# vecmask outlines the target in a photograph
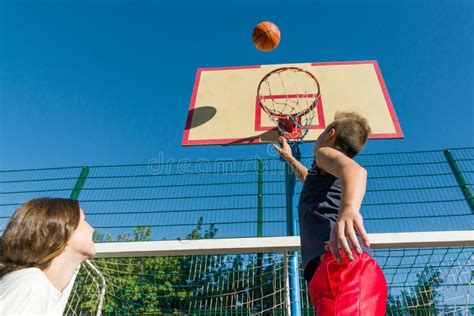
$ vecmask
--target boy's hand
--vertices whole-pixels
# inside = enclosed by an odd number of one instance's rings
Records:
[[[292,156],[292,152],[291,148],[284,137],[280,136],[278,139],[278,141],[281,145],[281,147],[275,144],[272,144],[273,148],[279,153],[282,159],[287,160],[291,158]]]
[[[352,261],[353,259],[352,253],[347,240],[348,239],[358,254],[362,253],[356,234],[356,230],[366,247],[370,246],[369,238],[363,225],[363,219],[358,210],[347,207],[346,208],[340,208],[338,220],[331,230],[330,236],[329,247],[332,253],[338,262],[342,261],[337,244],[340,244],[348,259]]]

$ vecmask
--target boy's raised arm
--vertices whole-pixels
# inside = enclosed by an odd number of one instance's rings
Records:
[[[308,173],[308,169],[295,158],[292,154],[291,149],[285,138],[279,137],[278,141],[280,142],[281,146],[280,148],[278,145],[273,144],[274,149],[280,154],[281,158],[285,160],[289,164],[292,169],[294,173],[301,182],[304,182],[306,177]]]
[[[358,253],[362,253],[355,232],[356,230],[359,234],[367,247],[369,245],[369,239],[363,225],[363,220],[360,213],[360,209],[366,188],[367,174],[366,170],[354,161],[339,151],[329,147],[324,147],[317,150],[315,153],[316,162],[320,168],[332,174],[341,180],[342,192],[341,203],[337,223],[331,231],[331,236],[329,246],[334,256],[339,260],[341,260],[338,249],[338,243],[341,245],[348,258],[352,259],[352,254],[346,238],[348,238]]]

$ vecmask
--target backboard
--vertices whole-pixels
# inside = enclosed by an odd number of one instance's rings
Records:
[[[182,146],[199,145],[223,145],[268,143],[276,141],[279,133],[275,125],[261,108],[257,99],[257,88],[262,78],[272,70],[282,67],[298,67],[307,71],[314,75],[320,83],[321,100],[315,110],[313,122],[304,141],[314,141],[332,120],[336,111],[354,111],[365,117],[368,121],[373,133],[368,137],[372,139],[403,138],[403,134],[377,62],[373,61],[356,61],[354,62],[334,62],[268,65],[215,68],[202,68],[197,71],[182,142]]]

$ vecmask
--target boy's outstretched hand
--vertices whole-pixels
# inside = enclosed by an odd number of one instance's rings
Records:
[[[287,160],[291,158],[292,156],[292,151],[290,146],[287,141],[284,137],[280,136],[278,139],[278,141],[281,145],[281,147],[275,144],[272,144],[273,148],[279,153],[282,159]]]
[[[342,207],[339,212],[338,220],[331,230],[330,236],[329,247],[332,253],[338,262],[342,261],[337,244],[340,244],[348,259],[352,261],[353,259],[352,253],[348,243],[348,239],[357,253],[360,254],[362,251],[355,233],[357,232],[365,245],[369,248],[370,244],[368,234],[367,234],[363,225],[363,219],[358,210],[347,207]]]

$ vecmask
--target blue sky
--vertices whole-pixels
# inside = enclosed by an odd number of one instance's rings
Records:
[[[372,140],[366,147],[366,153],[441,149],[474,145],[474,60],[474,5],[472,1],[176,1],[105,1],[47,1],[43,3],[20,1],[0,1],[0,169],[16,169],[67,166],[143,163],[161,155],[164,159],[241,158],[267,155],[266,146],[200,147],[180,147],[189,104],[196,68],[300,62],[378,60],[405,136],[404,140]],[[278,48],[270,53],[259,52],[252,45],[251,32],[254,25],[265,20],[276,22],[282,33],[282,40]],[[311,155],[311,145],[303,145],[303,155]]]

